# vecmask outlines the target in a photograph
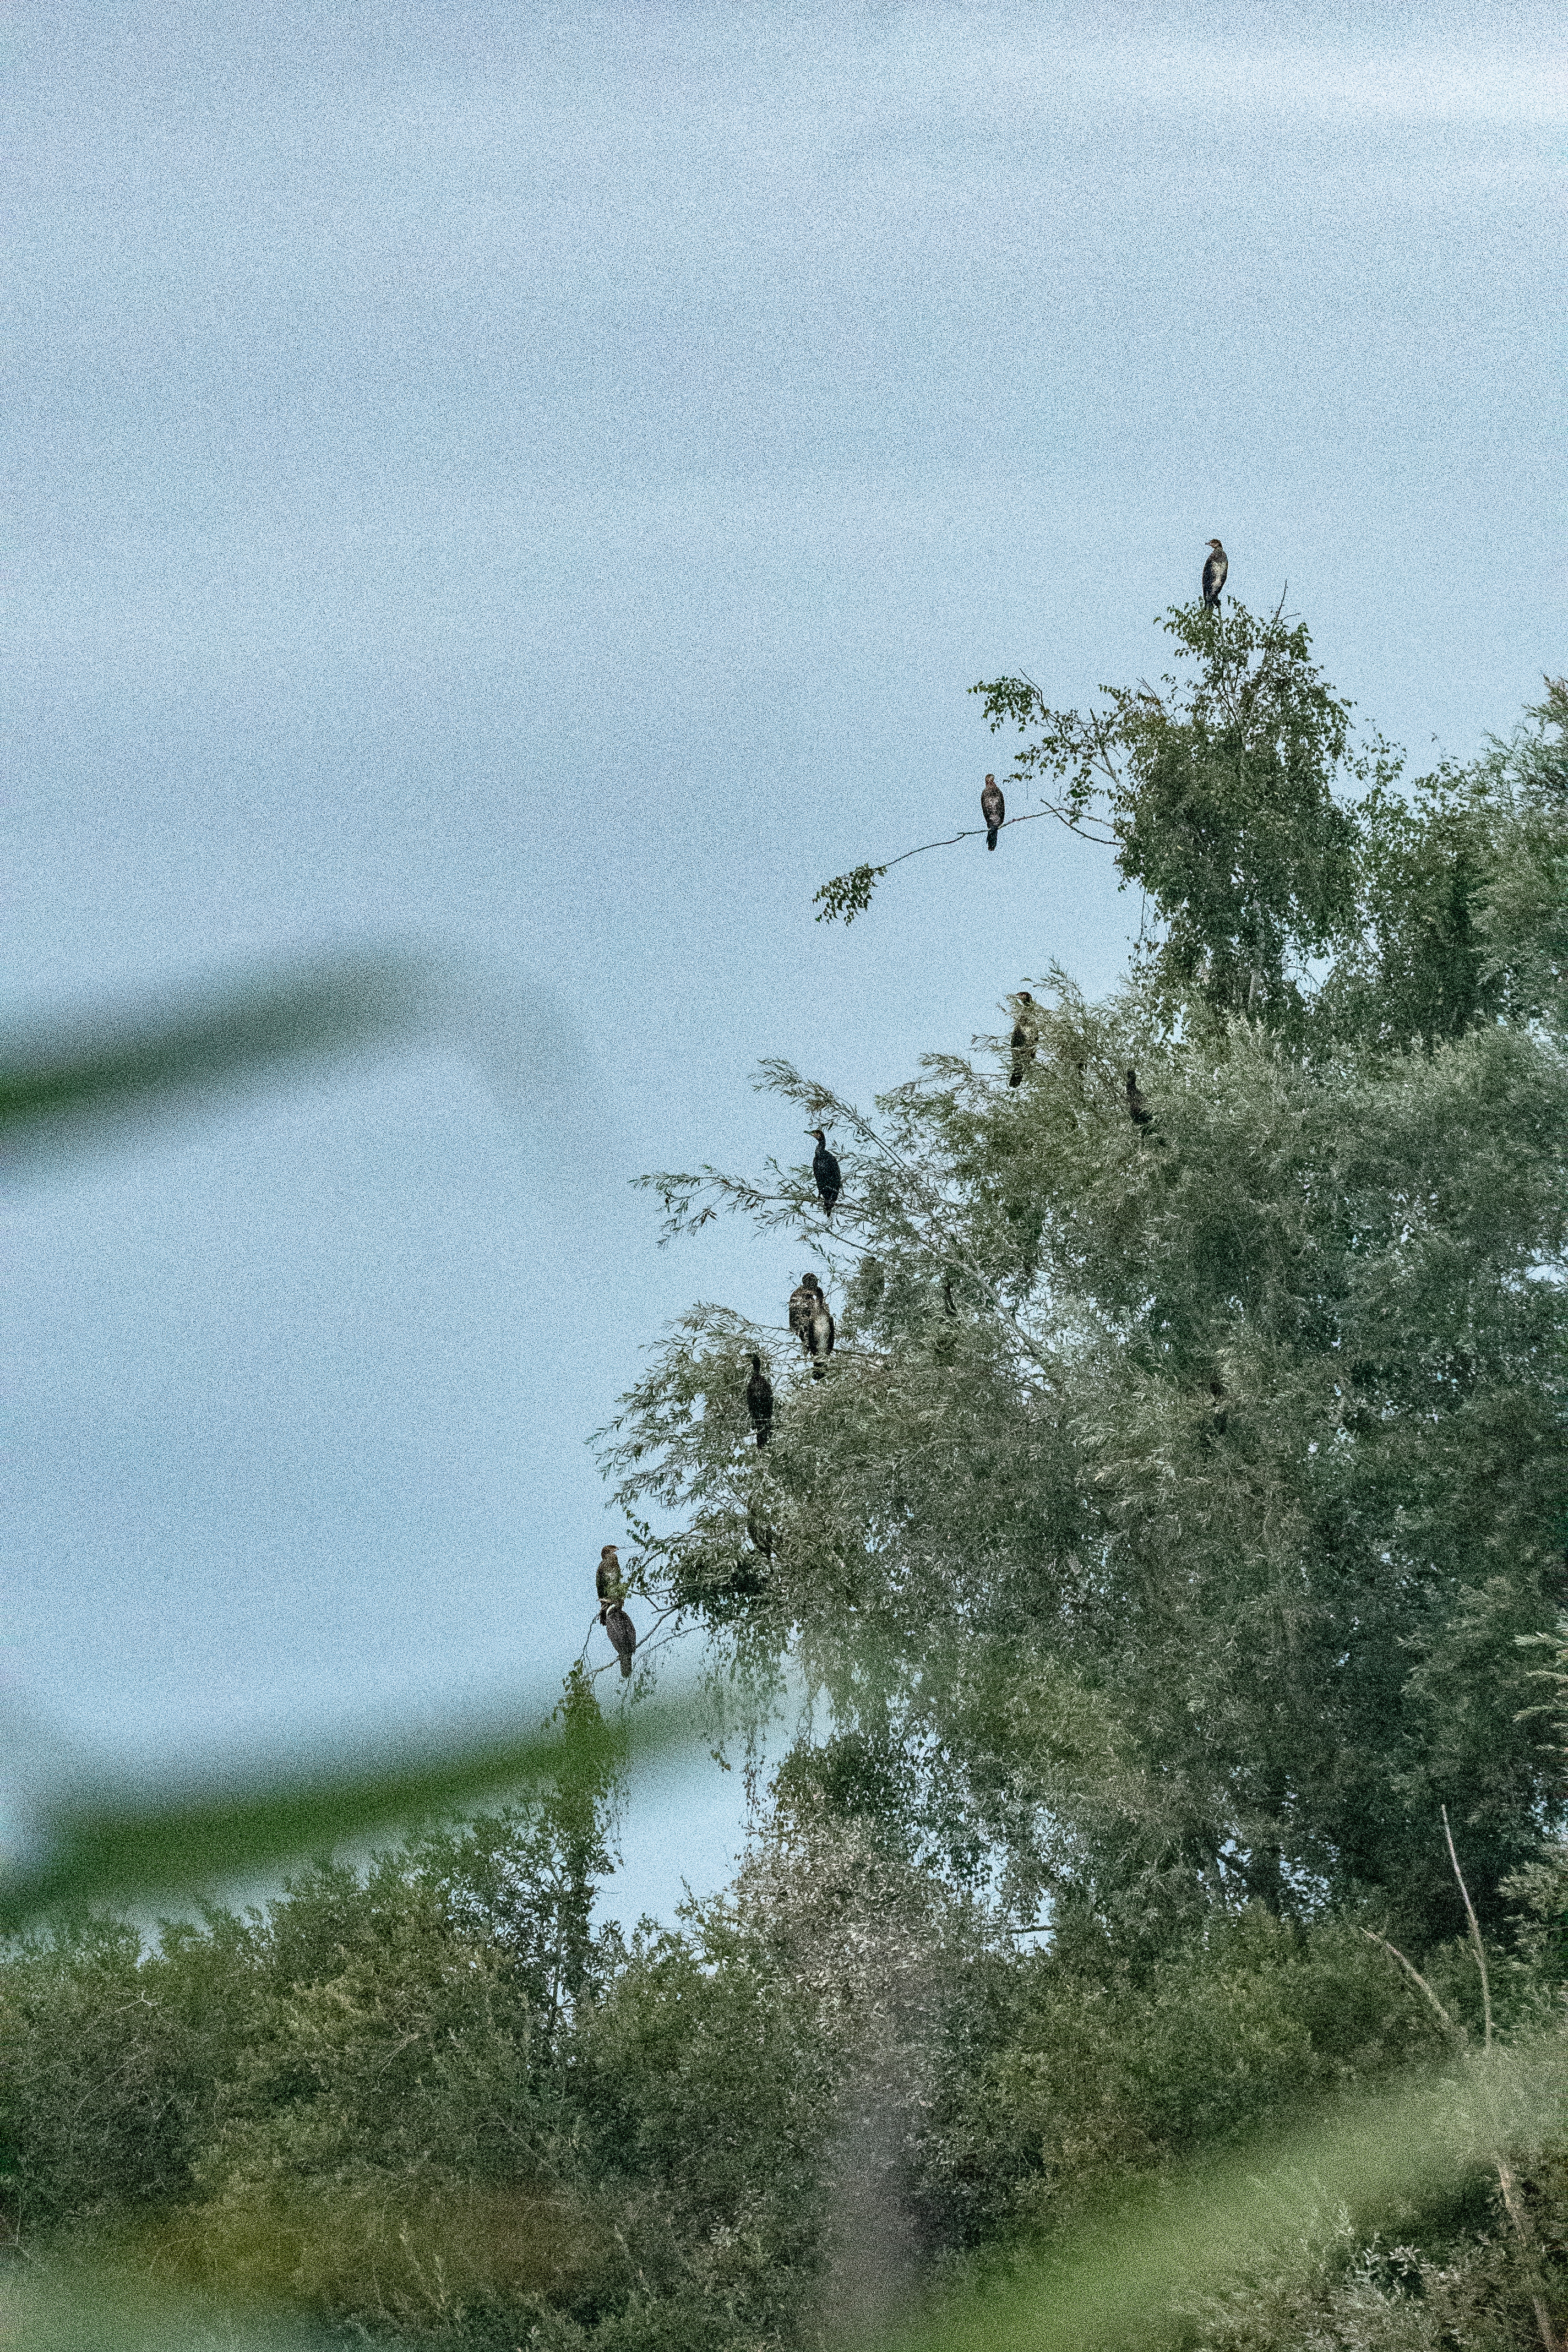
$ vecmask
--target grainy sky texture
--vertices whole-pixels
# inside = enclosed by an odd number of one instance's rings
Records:
[[[995,1023],[998,995],[1057,956],[1093,990],[1111,983],[1136,915],[1098,855],[1045,824],[903,866],[850,932],[814,925],[810,894],[827,875],[970,823],[992,749],[966,686],[1021,665],[1060,703],[1163,667],[1153,616],[1194,592],[1206,539],[1224,536],[1235,592],[1305,615],[1330,675],[1416,762],[1471,753],[1563,665],[1562,279],[1568,91],[1556,9],[889,7],[23,5],[9,16],[11,548],[7,996],[26,1016],[350,941],[412,937],[482,958],[522,1046],[505,1100],[442,1053],[329,1069],[27,1184],[12,1207],[8,1673],[42,1720],[120,1759],[342,1732],[382,1707],[438,1715],[556,1681],[586,1629],[598,1546],[617,1532],[585,1445],[662,1322],[700,1296],[778,1321],[801,1253],[733,1231],[661,1256],[637,1171],[805,1155],[804,1138],[748,1085],[759,1055],[782,1052],[861,1100]],[[622,1909],[719,1877],[740,1817],[738,1782],[705,1767],[674,1811],[637,1800]]]

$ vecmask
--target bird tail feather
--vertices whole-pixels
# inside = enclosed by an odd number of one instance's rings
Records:
[[[998,828],[993,827],[988,830],[987,835],[986,845],[988,851],[994,851],[997,845],[998,838]]]

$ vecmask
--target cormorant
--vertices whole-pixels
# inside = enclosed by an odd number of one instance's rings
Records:
[[[1134,1069],[1129,1068],[1126,1074],[1127,1107],[1131,1117],[1135,1125],[1141,1128],[1151,1124],[1153,1118],[1138,1087]]]
[[[618,1559],[617,1546],[607,1543],[603,1549],[596,1570],[596,1594],[601,1602],[619,1598],[624,1589]]]
[[[813,1158],[812,1171],[825,1213],[828,1220],[841,1191],[841,1172],[838,1160],[827,1149],[825,1129],[806,1130],[816,1138],[817,1147]]]
[[[632,1661],[637,1637],[634,1624],[618,1601],[613,1601],[600,1610],[600,1619],[619,1658],[620,1672],[623,1678],[629,1678],[632,1673]]]
[[[999,830],[1005,820],[1005,796],[995,782],[994,776],[987,773],[980,797],[982,814],[987,828],[986,848],[994,852],[997,845]]]
[[[809,1329],[820,1286],[816,1276],[807,1271],[790,1296],[788,1310],[789,1328],[799,1339],[804,1348],[809,1352]]]
[[[1021,1084],[1025,1069],[1036,1059],[1037,1034],[1033,1024],[1033,998],[1028,991],[1020,991],[1016,1001],[1020,1008],[1011,1036],[1012,1061],[1009,1086],[1015,1088]]]
[[[1220,595],[1227,576],[1228,560],[1220,540],[1215,538],[1207,542],[1211,551],[1205,562],[1202,574],[1202,596],[1205,606],[1218,611],[1220,604]]]
[[[767,1444],[772,1433],[773,1412],[773,1393],[771,1382],[763,1370],[761,1355],[753,1352],[751,1357],[752,1372],[745,1390],[745,1400],[759,1448]]]
[[[807,1344],[813,1361],[813,1377],[820,1380],[826,1377],[826,1360],[833,1351],[836,1337],[836,1323],[825,1297],[819,1288],[816,1293]]]

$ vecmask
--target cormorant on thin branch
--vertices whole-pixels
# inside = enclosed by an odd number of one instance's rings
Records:
[[[767,1444],[772,1433],[773,1412],[773,1393],[771,1382],[763,1371],[760,1354],[752,1353],[751,1357],[752,1372],[745,1390],[745,1400],[759,1448]]]
[[[617,1547],[611,1543],[603,1547],[595,1575],[596,1593],[601,1603],[613,1600],[618,1600],[625,1589],[618,1560]]]
[[[809,1334],[811,1322],[821,1286],[814,1275],[807,1271],[789,1297],[788,1319],[791,1332],[798,1337],[804,1349],[809,1353]]]
[[[1228,559],[1220,541],[1216,537],[1208,542],[1210,552],[1204,564],[1202,575],[1202,596],[1205,606],[1215,611],[1219,610],[1221,593],[1227,577]]]
[[[613,1601],[600,1610],[600,1620],[619,1658],[620,1673],[623,1678],[629,1678],[632,1673],[632,1661],[637,1637],[634,1624],[618,1601]]]
[[[1153,1115],[1138,1087],[1135,1072],[1131,1067],[1126,1073],[1127,1105],[1130,1116],[1136,1126],[1142,1128],[1152,1123]]]
[[[1006,819],[1005,797],[994,776],[987,772],[980,797],[982,814],[987,828],[986,848],[994,852],[997,845],[999,830]]]
[[[818,1129],[805,1133],[815,1136],[817,1147],[813,1158],[812,1170],[825,1214],[829,1221],[841,1190],[841,1171],[838,1160],[827,1149],[825,1130]]]
[[[1016,1087],[1021,1085],[1025,1070],[1036,1058],[1037,1037],[1033,1023],[1034,1000],[1028,991],[1019,991],[1016,1001],[1020,1008],[1011,1035],[1012,1062],[1009,1081],[1010,1087]]]
[[[813,1377],[819,1380],[826,1378],[826,1360],[834,1350],[837,1324],[819,1287],[816,1294],[807,1343],[813,1361]]]

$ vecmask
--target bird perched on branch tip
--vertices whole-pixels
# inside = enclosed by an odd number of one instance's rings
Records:
[[[603,1547],[595,1575],[596,1593],[600,1602],[620,1598],[624,1589],[616,1545],[607,1544]]]
[[[1202,575],[1202,596],[1205,606],[1218,611],[1220,604],[1220,596],[1227,576],[1228,558],[1220,541],[1216,537],[1208,542],[1210,552],[1204,564]]]
[[[607,1603],[600,1612],[600,1620],[618,1656],[620,1672],[622,1678],[629,1678],[632,1673],[632,1662],[637,1640],[636,1630],[629,1617],[617,1600]]]
[[[825,1129],[818,1129],[805,1131],[816,1138],[816,1149],[813,1158],[812,1170],[825,1215],[830,1222],[832,1211],[841,1191],[841,1172],[838,1160],[827,1148]]]
[[[987,773],[980,797],[982,814],[987,828],[986,848],[994,852],[997,845],[999,831],[1005,820],[1005,797],[994,776]]]
[[[1135,1125],[1142,1128],[1152,1124],[1153,1116],[1138,1087],[1135,1072],[1131,1067],[1126,1071],[1126,1085],[1127,1105],[1130,1116]]]
[[[1019,991],[1016,999],[1018,1009],[1010,1041],[1012,1055],[1009,1087],[1016,1087],[1021,1084],[1025,1070],[1036,1059],[1037,1034],[1034,1021],[1034,1001],[1029,991]]]
[[[773,1393],[771,1382],[763,1370],[760,1354],[753,1352],[751,1357],[751,1376],[746,1385],[745,1401],[759,1448],[767,1444],[772,1433],[773,1412]]]

